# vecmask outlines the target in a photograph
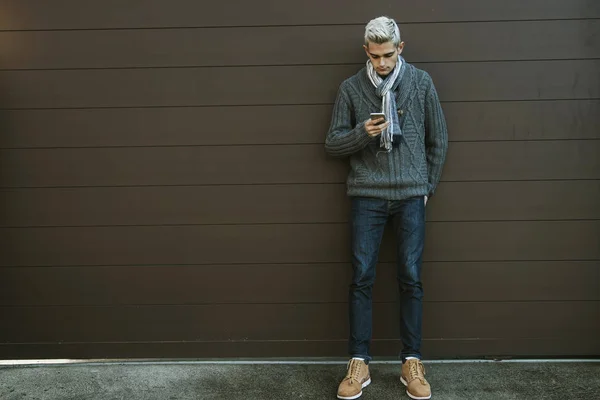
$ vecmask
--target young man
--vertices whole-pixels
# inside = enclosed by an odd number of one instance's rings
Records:
[[[379,250],[385,224],[391,218],[397,245],[397,276],[401,300],[400,333],[403,348],[400,354],[402,360],[401,381],[406,387],[407,393],[412,399],[429,399],[431,395],[430,385],[425,379],[425,369],[421,362],[422,308],[423,289],[420,276],[425,233],[425,205],[434,193],[442,172],[447,150],[447,132],[445,118],[433,83],[429,74],[407,63],[401,56],[404,47],[396,21],[385,16],[370,21],[366,27],[364,48],[369,59],[365,67],[342,83],[339,89],[325,146],[328,153],[334,156],[349,157],[351,168],[347,181],[347,193],[351,200],[351,234],[353,277],[349,292],[349,353],[351,357],[347,369],[347,374],[339,385],[337,397],[341,399],[356,399],[362,395],[362,389],[371,383],[369,371],[370,349],[372,330],[372,290]],[[385,118],[371,117],[370,113],[385,113]]]

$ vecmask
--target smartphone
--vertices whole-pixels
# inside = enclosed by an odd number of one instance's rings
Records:
[[[371,113],[370,116],[371,120],[374,120],[382,118],[384,119],[377,125],[387,122],[385,120],[385,114],[383,113]]]

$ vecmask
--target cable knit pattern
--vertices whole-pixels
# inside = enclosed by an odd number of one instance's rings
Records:
[[[347,195],[352,196],[374,197],[390,200],[400,200],[416,196],[432,196],[439,182],[446,156],[448,145],[447,129],[444,115],[432,80],[429,74],[403,61],[402,67],[405,71],[394,85],[393,89],[399,114],[399,123],[403,133],[398,147],[393,148],[389,154],[379,147],[379,137],[371,138],[367,133],[363,124],[370,118],[370,112],[380,112],[382,99],[376,95],[375,89],[369,80],[364,67],[355,75],[347,79],[340,85],[332,114],[331,124],[325,142],[325,149],[330,155],[338,157],[349,157],[351,169],[347,181]]]

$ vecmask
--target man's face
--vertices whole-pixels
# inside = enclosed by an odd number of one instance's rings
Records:
[[[378,74],[383,77],[387,76],[394,68],[397,62],[399,56],[402,52],[404,46],[404,42],[401,42],[397,47],[391,42],[386,42],[382,44],[373,43],[369,42],[368,46],[363,46],[375,69]]]

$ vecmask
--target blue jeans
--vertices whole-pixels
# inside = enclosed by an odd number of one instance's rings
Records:
[[[351,357],[359,357],[371,361],[370,348],[372,333],[372,290],[375,279],[379,250],[385,226],[391,216],[397,245],[397,278],[400,295],[400,337],[403,347],[400,354],[403,363],[408,356],[421,358],[420,350],[422,334],[422,304],[423,292],[421,280],[421,270],[425,231],[425,211],[424,196],[398,201],[392,201],[370,198],[352,198],[351,217],[352,255],[353,277],[349,292],[349,318],[350,322],[349,351]]]

